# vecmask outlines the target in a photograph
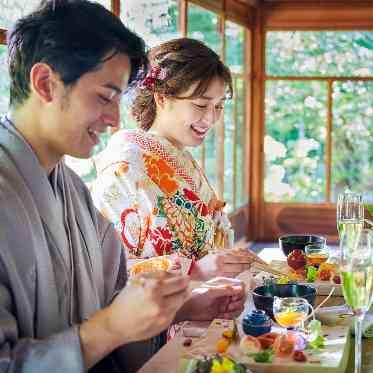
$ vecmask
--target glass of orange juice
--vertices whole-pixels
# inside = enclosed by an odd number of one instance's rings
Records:
[[[318,244],[312,243],[314,244],[309,244],[305,247],[305,251],[307,263],[308,265],[317,267],[318,268],[322,263],[327,261],[329,257],[329,251],[326,245],[322,244]]]
[[[309,309],[309,304],[307,300],[303,298],[297,297],[290,297],[284,298],[274,297],[273,309],[273,313],[276,320],[279,325],[288,329],[294,329],[300,326],[306,319],[308,315]]]

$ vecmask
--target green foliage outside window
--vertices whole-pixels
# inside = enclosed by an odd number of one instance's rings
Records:
[[[320,202],[324,199],[325,181],[324,159],[325,153],[326,119],[326,100],[327,96],[326,83],[310,81],[303,82],[279,81],[267,81],[266,88],[266,135],[264,141],[264,149],[266,157],[266,175],[264,188],[267,200],[274,201],[287,201]]]
[[[339,32],[267,32],[266,63],[266,74],[271,77],[316,77],[312,80],[266,80],[265,117],[266,134],[265,141],[265,175],[264,192],[266,201],[301,202],[324,202],[326,198],[325,142],[327,134],[327,108],[328,84],[327,80],[317,80],[317,76],[331,79],[332,103],[331,201],[335,202],[338,194],[346,188],[362,192],[367,199],[372,199],[373,178],[372,174],[373,154],[372,140],[373,130],[373,86],[371,81],[350,81],[347,77],[373,77],[373,32]],[[347,78],[342,81],[333,81],[333,77]]]
[[[363,32],[359,31],[353,32],[332,31],[308,32],[295,31],[293,32],[271,32],[267,33],[266,44],[266,71],[267,75],[276,76],[335,76],[342,77],[373,76],[373,32]]]
[[[334,82],[333,134],[332,179],[332,200],[335,202],[339,193],[343,192],[345,188],[348,188],[364,194],[366,202],[373,203],[373,94],[373,81],[358,82],[346,81],[346,82]]]

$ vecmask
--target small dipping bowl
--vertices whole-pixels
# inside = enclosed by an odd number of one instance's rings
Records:
[[[270,332],[272,326],[272,322],[269,316],[262,310],[253,310],[244,316],[242,323],[243,330],[245,334],[256,337]]]

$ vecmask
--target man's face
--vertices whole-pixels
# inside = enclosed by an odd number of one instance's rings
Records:
[[[118,54],[105,62],[96,70],[85,74],[71,87],[66,87],[61,81],[57,83],[53,100],[44,117],[42,132],[49,145],[48,152],[52,158],[58,159],[65,155],[81,158],[87,158],[91,156],[95,145],[99,144],[99,137],[109,127],[115,127],[119,125],[120,115],[120,103],[121,95],[127,86],[130,73],[130,65],[129,58],[123,54]]]

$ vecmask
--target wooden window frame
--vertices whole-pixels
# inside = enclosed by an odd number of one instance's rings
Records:
[[[251,177],[252,202],[250,210],[253,231],[252,236],[254,240],[272,241],[285,233],[316,233],[325,235],[329,240],[334,241],[338,239],[335,221],[335,204],[330,202],[331,168],[332,99],[331,90],[333,82],[348,80],[371,81],[373,77],[276,77],[266,76],[265,69],[265,36],[267,31],[350,31],[360,30],[369,31],[373,30],[373,9],[371,2],[363,1],[350,2],[346,1],[323,3],[317,2],[309,3],[268,1],[263,7],[258,8],[254,33],[254,46],[256,53],[254,57],[254,75],[253,86],[257,95],[253,97],[253,134],[251,150],[253,161]],[[327,121],[328,136],[326,142],[326,152],[327,172],[326,176],[327,190],[326,201],[322,203],[277,203],[264,201],[264,154],[263,145],[265,130],[265,81],[270,80],[308,80],[326,80],[328,84]]]

